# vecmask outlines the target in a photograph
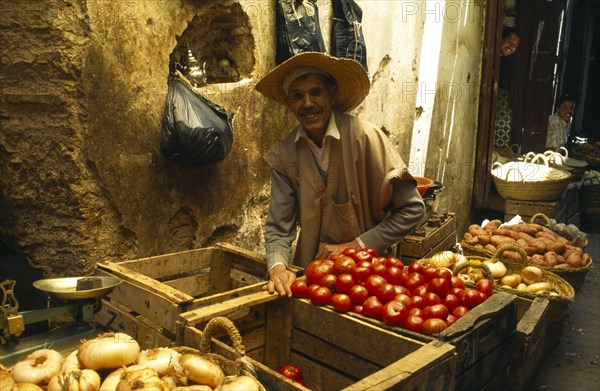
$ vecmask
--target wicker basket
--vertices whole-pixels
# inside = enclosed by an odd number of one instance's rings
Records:
[[[545,165],[521,162],[510,162],[503,165],[497,162],[494,162],[491,172],[497,189],[501,196],[506,199],[526,201],[552,201],[560,198],[571,180],[571,174],[565,171],[549,167]]]
[[[594,166],[600,166],[600,158],[589,155],[579,151],[577,148],[573,149],[571,154],[575,159],[586,161],[589,165]]]
[[[181,354],[197,354],[220,366],[226,376],[238,376],[243,375],[252,377],[256,382],[257,386],[260,391],[267,391],[265,387],[258,381],[255,371],[252,365],[246,358],[245,348],[240,334],[233,322],[226,317],[214,317],[206,325],[201,335],[198,349],[185,346],[176,347],[172,348]],[[235,360],[229,359],[218,354],[211,352],[212,337],[223,330],[227,333],[232,343],[232,346],[235,352]]]
[[[458,275],[461,270],[468,266],[475,267],[482,267],[484,260],[490,260],[495,262],[501,259],[505,266],[507,267],[508,273],[520,273],[523,268],[528,265],[526,252],[523,248],[515,243],[512,243],[501,246],[491,259],[486,257],[476,256],[467,256],[468,262],[456,264],[454,270],[455,275]],[[560,302],[568,306],[573,303],[575,295],[573,287],[563,278],[543,268],[540,268],[543,274],[542,281],[550,283],[555,291],[559,295],[546,295],[550,300]],[[541,295],[536,294],[503,287],[495,284],[493,289],[509,292],[530,299],[534,299]],[[502,258],[503,251],[517,251],[521,256],[521,260],[517,261]],[[492,275],[488,267],[485,275]]]

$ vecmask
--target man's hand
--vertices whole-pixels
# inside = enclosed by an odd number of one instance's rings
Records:
[[[271,294],[277,292],[279,296],[283,296],[292,297],[291,284],[296,278],[295,274],[287,269],[284,265],[278,265],[269,271],[269,280],[267,284],[263,286],[263,290],[267,290]]]
[[[341,253],[347,248],[353,248],[359,250],[361,248],[357,241],[353,239],[353,241],[345,243],[337,244],[326,244],[318,251],[315,259],[327,259],[333,255]]]

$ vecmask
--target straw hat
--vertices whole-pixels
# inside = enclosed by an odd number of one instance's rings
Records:
[[[282,85],[285,75],[290,71],[298,67],[315,67],[329,74],[336,80],[338,87],[334,108],[344,112],[349,111],[357,107],[369,93],[370,83],[367,73],[359,62],[351,59],[334,57],[324,53],[316,52],[303,52],[293,56],[279,65],[262,78],[256,85],[255,89],[267,97],[287,106],[287,98]]]

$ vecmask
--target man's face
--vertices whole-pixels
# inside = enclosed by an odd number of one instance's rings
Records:
[[[556,110],[559,115],[564,121],[569,122],[574,112],[574,107],[575,105],[573,101],[564,101],[566,102],[562,102],[560,106],[556,108]]]
[[[323,74],[312,73],[307,75],[300,77],[291,82],[288,88],[288,106],[289,108],[306,131],[312,136],[313,140],[321,140],[325,133],[331,116],[332,109],[337,91],[337,85],[328,86],[327,79]]]
[[[514,33],[510,33],[509,35],[502,40],[501,47],[501,51],[503,56],[509,56],[513,54],[517,49],[520,42],[520,38]]]

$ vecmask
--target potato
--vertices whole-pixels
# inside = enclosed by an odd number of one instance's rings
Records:
[[[468,232],[465,232],[463,236],[463,240],[467,241],[468,240],[469,240],[474,236]]]
[[[531,224],[528,224],[524,223],[522,224],[518,224],[511,226],[511,229],[516,232],[526,233],[527,234],[531,236],[535,235],[538,231],[536,227]]]
[[[518,286],[522,281],[522,276],[516,273],[512,273],[506,275],[500,279],[500,284],[508,286],[512,288],[514,288]]]
[[[486,235],[488,234],[480,225],[476,224],[472,224],[468,227],[468,231],[472,236]]]
[[[582,266],[581,257],[579,254],[574,252],[575,253],[571,253],[567,258],[566,256],[566,264],[570,265],[572,267],[577,268]]]
[[[590,255],[588,253],[584,253],[581,258],[582,267],[583,266],[587,266],[589,263],[591,259]]]
[[[541,282],[543,277],[543,273],[541,269],[535,266],[525,266],[521,271],[521,275],[524,282],[529,285]]]
[[[566,245],[562,243],[558,242],[554,242],[546,246],[549,248],[547,249],[554,252],[557,254],[563,254],[566,249]]]
[[[529,243],[529,245],[537,248],[537,253],[540,254],[545,254],[547,251],[547,247],[544,241],[539,239],[540,238],[536,238]]]
[[[478,243],[484,246],[488,245],[489,244],[491,235],[479,235],[478,238]]]
[[[547,282],[539,282],[527,286],[525,289],[526,292],[532,293],[551,292],[553,289],[551,284]]]
[[[497,251],[497,247],[491,244],[488,244],[484,246],[485,250],[495,254]]]
[[[557,255],[554,251],[549,251],[544,254],[544,260],[547,266],[552,267],[556,266],[558,264],[558,260]]]
[[[488,232],[494,231],[493,230],[498,228],[502,223],[502,221],[498,219],[495,219],[488,222],[488,223],[482,228]]]
[[[530,242],[530,241],[534,240],[534,237],[528,234],[529,233],[521,232],[517,232],[519,239],[522,239],[526,241],[526,242]]]
[[[521,255],[516,251],[504,251],[502,254],[502,258],[504,258],[512,260],[521,260]]]
[[[492,235],[499,235],[509,237],[511,237],[511,230],[507,228],[500,228],[492,231]]]
[[[540,254],[533,254],[528,262],[534,265],[546,266],[544,258],[544,256]]]
[[[490,239],[490,243],[496,247],[500,247],[502,244],[506,244],[516,242],[515,240],[510,237],[508,237],[500,235],[492,235]]]

